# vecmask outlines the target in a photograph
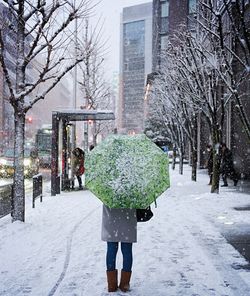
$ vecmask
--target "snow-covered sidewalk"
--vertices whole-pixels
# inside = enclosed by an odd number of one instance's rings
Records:
[[[155,216],[148,223],[138,223],[138,243],[134,244],[134,261],[130,292],[124,295],[143,296],[232,296],[245,296],[250,295],[250,272],[238,267],[247,264],[243,257],[227,242],[221,233],[231,232],[233,226],[244,225],[249,222],[249,211],[237,211],[233,208],[249,204],[249,195],[240,193],[234,188],[224,188],[219,195],[209,193],[208,176],[203,173],[199,174],[197,183],[190,181],[190,168],[185,167],[184,175],[180,176],[177,172],[171,171],[171,188],[158,198],[158,208],[152,207]],[[44,296],[60,295],[67,296],[79,295],[88,296],[110,295],[106,291],[105,258],[106,244],[100,240],[101,218],[101,202],[88,191],[80,191],[71,193],[64,193],[55,197],[47,196],[41,204],[37,201],[35,210],[31,208],[31,203],[27,204],[26,223],[10,223],[10,217],[6,217],[0,220],[0,295],[17,296],[21,295]],[[121,265],[121,256],[119,252],[118,259],[118,270]],[[111,295],[123,295],[121,292],[116,292]],[[240,227],[241,231],[248,228]]]

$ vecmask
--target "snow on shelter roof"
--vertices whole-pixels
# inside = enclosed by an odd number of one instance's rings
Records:
[[[113,120],[115,119],[114,112],[113,112],[109,110],[95,110],[75,109],[68,109],[66,110],[54,111],[52,112],[53,116],[57,116],[58,118],[67,120],[72,121],[76,121],[95,120]]]

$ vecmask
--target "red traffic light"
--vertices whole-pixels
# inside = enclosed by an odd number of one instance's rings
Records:
[[[28,123],[32,123],[33,120],[31,116],[30,116],[29,117],[28,116],[26,120]]]

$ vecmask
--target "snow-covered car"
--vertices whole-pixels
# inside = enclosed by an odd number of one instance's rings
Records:
[[[169,152],[168,150],[169,163],[172,163],[173,161],[174,152],[171,150]],[[179,163],[180,161],[179,154],[177,151],[176,154],[175,163]],[[185,157],[183,160],[184,165],[185,164],[189,163],[188,162],[188,161]]]
[[[168,153],[169,163],[172,163],[173,160],[174,152],[173,150],[169,150]],[[177,164],[178,162],[179,164],[179,157],[177,156],[177,152],[176,155],[176,160],[175,158]]]
[[[14,173],[14,150],[13,148],[9,148],[4,151],[0,157],[0,177],[6,178],[11,177],[13,177]],[[37,154],[34,150],[26,148],[24,151],[24,175],[29,178],[39,173],[39,160],[37,156]]]

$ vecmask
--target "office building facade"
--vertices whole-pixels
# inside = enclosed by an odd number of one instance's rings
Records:
[[[120,86],[118,110],[118,115],[119,119],[118,124],[118,132],[129,134],[142,132],[144,128],[144,113],[143,104],[145,88],[145,83],[146,75],[152,71],[152,2],[125,8],[124,7],[121,18],[121,32],[120,65]]]
[[[13,109],[7,99],[8,97],[8,89],[6,84],[2,67],[0,67],[0,148],[1,152],[5,147],[7,147],[11,144],[11,140],[14,136],[14,124]],[[5,45],[5,51],[4,51],[6,66],[9,72],[10,79],[13,83],[15,80],[15,71],[17,55],[16,50],[16,37],[8,28],[8,24],[13,24],[14,26],[16,22],[14,16],[10,14],[7,8],[2,4],[0,4],[0,23],[2,30],[2,38]]]
[[[153,3],[153,67],[153,72],[160,70],[161,64],[161,59],[162,53],[166,48],[171,37],[182,28],[187,27],[190,31],[195,30],[195,25],[194,18],[196,14],[196,10],[197,0],[154,0]]]
[[[199,1],[195,0],[153,0],[153,73],[160,71],[162,62],[162,58],[165,49],[172,35],[179,30],[183,29],[183,26],[194,32],[197,27],[197,23],[195,19]],[[250,170],[249,172],[250,158],[249,145],[246,145],[249,141],[241,121],[237,107],[237,105],[233,99],[226,107],[223,134],[223,140],[233,152],[235,168],[242,178],[250,178]],[[198,165],[201,168],[205,167],[206,161],[206,145],[211,142],[209,130],[204,117],[201,112],[198,117],[198,133],[197,137]],[[250,113],[249,94],[250,86],[249,79],[245,79],[241,84],[238,90],[240,94],[242,104],[244,108],[246,117],[250,119]],[[250,20],[250,5],[249,1],[244,1],[245,23],[249,28]],[[229,41],[236,49],[237,54],[241,57],[242,53],[240,48],[235,41],[234,36],[231,36]],[[243,69],[234,60],[234,72],[239,75]],[[223,1],[214,0],[214,5],[217,5],[217,8],[224,5]],[[235,18],[239,17],[234,9],[234,5],[235,1],[232,1],[232,14]],[[227,26],[230,22],[227,14],[224,14],[224,25]],[[197,12],[197,17],[200,15]]]

